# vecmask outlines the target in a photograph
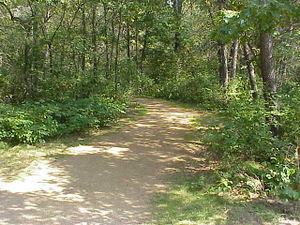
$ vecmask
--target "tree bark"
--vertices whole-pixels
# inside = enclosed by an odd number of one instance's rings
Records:
[[[148,37],[149,33],[147,29],[145,32],[143,43],[143,46],[141,54],[140,70],[142,73],[143,71],[143,64],[146,58],[146,54],[148,41]]]
[[[97,38],[96,21],[96,4],[93,4],[92,15],[92,36],[93,54],[93,79],[96,81],[98,67],[97,52]]]
[[[104,25],[105,41],[105,76],[108,80],[109,74],[110,65],[109,58],[109,50],[108,33],[108,11],[107,6],[104,2],[103,4],[104,16]]]
[[[86,67],[86,56],[85,52],[86,44],[86,40],[87,32],[86,23],[85,6],[83,6],[82,9],[82,37],[83,43],[82,41],[83,47],[83,51],[81,55],[81,70],[84,71],[85,71]]]
[[[135,59],[137,68],[139,68],[139,56],[138,52],[139,54],[138,41],[139,41],[138,34],[139,31],[137,27],[135,30]]]
[[[219,59],[219,64],[220,62],[219,69],[220,81],[221,85],[225,88],[227,88],[228,84],[229,77],[228,76],[228,68],[227,45],[223,44],[224,43],[219,43],[219,53],[218,51]]]
[[[252,96],[254,100],[258,99],[258,89],[256,79],[254,66],[252,62],[253,58],[251,55],[249,48],[247,44],[244,44],[243,47],[244,56],[246,63],[248,71],[249,82],[251,87],[252,95]]]
[[[112,72],[113,73],[113,63],[114,55],[115,43],[116,39],[115,32],[115,23],[114,18],[111,18],[111,36],[112,38],[111,43],[111,47],[109,57],[109,72]],[[111,75],[113,76],[113,74]]]
[[[230,80],[234,80],[235,76],[236,76],[237,64],[238,56],[239,44],[239,40],[235,40],[233,44],[232,45],[230,56],[230,70],[229,72]]]
[[[279,116],[275,114],[279,109],[279,104],[277,96],[277,90],[276,75],[273,66],[273,41],[272,34],[264,32],[261,32],[260,37],[261,64],[261,71],[263,80],[264,90],[264,96],[266,104],[266,108],[269,113],[270,111],[270,116],[267,116],[267,121],[270,125],[271,130],[274,136],[280,136],[280,128],[278,124],[279,120]]]
[[[173,7],[176,19],[177,25],[177,31],[175,32],[174,43],[174,49],[175,53],[179,53],[181,48],[181,34],[179,30],[180,29],[181,21],[182,12],[183,0],[173,0]]]
[[[119,20],[118,31],[116,41],[116,45],[115,62],[115,66],[114,70],[115,76],[115,90],[116,94],[118,92],[119,78],[118,64],[120,51],[120,38],[122,26],[122,14],[120,9],[119,16]]]
[[[130,26],[128,21],[126,24],[126,37],[127,47],[126,45],[127,49],[127,58],[130,59],[131,59],[130,44]]]

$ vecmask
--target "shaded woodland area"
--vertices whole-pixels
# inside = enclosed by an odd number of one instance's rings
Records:
[[[232,185],[243,185],[255,192],[281,195],[289,199],[300,199],[300,155],[300,20],[300,5],[298,0],[202,0],[55,0],[0,0],[0,145],[4,146],[22,143],[32,144],[58,135],[70,133],[89,127],[103,127],[123,115],[126,111],[131,96],[147,96],[175,100],[196,105],[201,109],[220,111],[223,119],[222,125],[207,131],[207,143],[209,150],[218,154],[224,162],[226,172],[220,185],[225,188]],[[251,184],[254,178],[260,181],[260,187]],[[241,176],[234,176],[237,171],[243,171]]]

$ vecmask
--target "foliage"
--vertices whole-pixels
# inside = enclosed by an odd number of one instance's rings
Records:
[[[221,90],[211,80],[213,78],[207,74],[198,74],[194,77],[187,75],[181,76],[177,78],[169,79],[161,83],[154,94],[156,98],[159,97],[168,99],[177,100],[184,102],[202,104],[200,105],[205,106],[211,108],[218,106],[222,103]]]
[[[146,1],[134,0],[110,0],[94,1],[84,0],[64,1],[60,0],[18,1],[0,1],[0,149],[7,142],[15,142],[32,143],[42,141],[46,138],[72,132],[93,126],[104,126],[117,118],[126,107],[121,104],[133,95],[145,95],[191,103],[209,109],[222,109],[225,119],[223,125],[213,130],[209,138],[210,149],[218,153],[224,161],[225,169],[219,187],[229,189],[235,184],[248,182],[247,187],[257,191],[255,184],[261,184],[263,190],[285,192],[285,195],[292,195],[297,174],[295,162],[295,149],[299,146],[300,100],[300,64],[299,1],[277,0],[240,0],[217,1],[213,0],[199,1],[183,0],[183,10],[175,9],[173,1],[157,0]],[[274,58],[274,72],[276,79],[266,81],[262,68],[262,47],[270,47],[273,43],[274,48],[269,54],[269,69]],[[281,110],[272,110],[267,94],[271,94],[281,105]],[[282,134],[280,138],[276,137],[269,131],[272,125],[282,125]],[[268,46],[262,46],[258,37],[266,32],[269,38]],[[249,171],[249,162],[255,164],[259,170]],[[257,89],[259,98],[254,101],[251,95]],[[270,93],[269,83],[275,91],[278,85],[279,93]],[[228,165],[232,160],[238,163],[230,170]],[[235,179],[235,170],[243,176]],[[110,101],[105,98],[117,99],[120,101]],[[103,98],[90,97],[97,95]],[[234,54],[236,45],[236,58]]]
[[[210,134],[206,141],[210,146],[210,150],[216,152],[223,161],[223,169],[220,177],[220,187],[228,187],[235,186],[248,189],[251,192],[263,194],[266,191],[273,194],[278,193],[288,198],[299,199],[299,193],[292,188],[297,186],[297,170],[295,158],[295,153],[297,146],[296,139],[299,134],[299,129],[298,125],[300,121],[298,105],[299,95],[299,88],[290,88],[288,99],[290,100],[284,102],[281,124],[283,131],[282,137],[278,138],[273,136],[265,119],[268,114],[264,107],[264,102],[260,100],[253,101],[250,95],[243,92],[235,94],[231,99],[226,110],[221,114],[225,117],[218,129],[211,129]]]
[[[110,100],[96,97],[92,97],[84,99],[69,99],[62,102],[28,102],[18,106],[3,103],[0,106],[0,140],[18,143],[33,143],[42,141],[46,138],[81,130],[88,127],[101,127],[111,123],[122,114],[125,113],[126,105],[116,103]]]
[[[202,171],[201,175],[193,176],[182,175],[182,176],[177,175],[176,182],[170,189],[157,195],[155,199],[155,202],[158,208],[156,212],[156,215],[158,219],[158,224],[174,224],[178,225],[193,224],[255,224],[258,220],[262,224],[281,224],[283,215],[282,214],[283,211],[293,208],[293,205],[285,204],[270,204],[264,200],[250,200],[239,199],[236,193],[234,194],[217,194],[221,192],[216,191],[215,186],[212,182],[212,180],[216,179],[216,175],[211,172],[206,173]],[[289,210],[289,216],[296,218],[299,218],[298,211],[297,209],[293,210]]]

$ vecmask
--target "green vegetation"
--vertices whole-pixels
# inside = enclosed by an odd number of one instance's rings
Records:
[[[274,194],[279,193],[282,197],[296,200],[300,200],[300,193],[296,191],[298,183],[297,164],[298,159],[297,148],[298,144],[296,138],[299,134],[299,130],[298,126],[294,127],[286,124],[299,124],[299,111],[295,105],[299,98],[299,89],[291,89],[288,94],[290,100],[282,103],[281,120],[280,122],[282,131],[280,138],[274,137],[269,127],[269,123],[265,118],[269,117],[270,112],[266,111],[263,101],[257,100],[255,102],[251,101],[251,97],[246,95],[242,92],[232,97],[225,110],[221,112],[222,118],[220,124],[211,126],[212,129],[206,132],[207,137],[205,141],[209,145],[209,150],[217,154],[222,162],[223,179],[233,186],[245,188],[251,192],[264,194],[265,193]],[[284,92],[281,96],[285,96]]]
[[[17,143],[29,143],[29,144],[42,141],[48,137],[52,137],[64,134],[68,134],[77,131],[90,127],[102,127],[112,122],[121,115],[125,113],[126,105],[114,103],[111,100],[93,97],[94,98],[89,98],[76,100],[72,99],[59,103],[55,102],[50,103],[40,102],[28,103],[16,106],[5,104],[0,104],[0,141],[3,141]]]
[[[66,134],[70,134],[90,127],[98,129],[120,118],[128,107],[131,97],[136,96],[156,97],[183,102],[199,108],[219,112],[210,114],[212,123],[205,129],[200,129],[196,136],[197,143],[204,143],[209,153],[218,156],[219,164],[217,179],[221,182],[212,185],[227,191],[237,190],[248,197],[280,197],[286,200],[300,200],[300,182],[300,46],[300,1],[284,0],[208,0],[204,1],[184,0],[153,0],[149,1],[131,0],[0,0],[0,148],[7,152],[8,146],[24,143],[38,143]],[[228,200],[217,197],[212,202],[226,206]],[[196,199],[198,193],[182,190],[186,195]],[[199,198],[205,202],[209,199],[199,193]],[[193,213],[187,209],[182,219]],[[203,127],[203,121],[199,120],[199,127]],[[179,208],[180,200],[176,203]]]
[[[229,194],[216,187],[216,184],[211,182],[217,175],[210,172],[208,173],[203,172],[198,176],[194,176],[177,178],[177,184],[169,191],[165,193],[159,193],[156,197],[155,203],[158,207],[157,215],[158,219],[158,224],[167,225],[174,224],[178,225],[203,224],[281,224],[285,221],[299,220],[298,207],[292,203],[281,203],[277,201],[251,200],[246,200],[240,199]]]
[[[79,128],[79,132],[61,135],[56,135],[55,137],[47,138],[48,141],[31,144],[20,144],[12,146],[12,143],[0,142],[0,159],[1,163],[0,172],[0,177],[3,177],[7,180],[14,180],[29,167],[33,163],[45,158],[52,159],[60,158],[69,155],[73,154],[69,149],[76,146],[85,145],[95,140],[100,136],[106,135],[118,131],[123,127],[128,125],[138,118],[138,116],[143,116],[147,114],[147,110],[139,105],[131,103],[127,106],[127,114],[123,116],[123,111],[120,113],[120,105],[116,108],[115,104],[111,103],[111,100],[104,100],[101,104],[113,105],[109,107],[115,107],[108,109],[118,114],[112,114],[108,117],[110,118],[109,123],[105,123],[109,127],[98,129],[98,124],[89,124],[88,127],[83,127]],[[116,120],[111,115],[122,115],[121,119]],[[123,110],[125,106],[123,104],[122,109]],[[90,102],[90,100],[86,100],[84,101]],[[95,101],[98,98],[94,98]],[[99,100],[96,101],[99,103],[100,106]]]
[[[205,160],[200,165],[198,161],[188,160],[186,168],[179,173],[170,178],[174,184],[170,189],[157,194],[153,203],[157,206],[156,216],[157,220],[157,224],[174,224],[178,225],[201,224],[280,224],[299,220],[299,208],[298,193],[287,187],[293,184],[292,177],[295,178],[294,173],[289,171],[295,168],[290,164],[281,162],[276,164],[273,162],[267,163],[263,160],[252,160],[246,155],[225,149],[227,141],[231,142],[225,138],[224,130],[228,121],[231,117],[228,115],[227,110],[222,112],[207,112],[202,116],[196,119],[193,126],[194,132],[184,137],[188,142],[193,143],[200,147],[197,153],[198,158]],[[276,197],[279,192],[280,198]],[[229,142],[228,146],[233,145]],[[245,154],[249,152],[244,150]]]

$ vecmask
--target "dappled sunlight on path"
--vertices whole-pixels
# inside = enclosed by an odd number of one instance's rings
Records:
[[[165,190],[168,186],[168,182],[163,175],[178,171],[181,163],[192,157],[193,146],[185,142],[182,137],[189,131],[190,120],[198,114],[190,110],[175,107],[154,100],[138,99],[140,103],[146,106],[149,112],[146,116],[141,117],[135,124],[130,125],[115,133],[98,137],[88,144],[69,148],[70,154],[53,159],[53,158],[46,159],[34,164],[16,180],[12,182],[5,182],[0,179],[0,224],[52,224],[101,224],[108,225],[137,224],[150,223],[152,219],[152,207],[150,203],[154,193],[161,190]]]

